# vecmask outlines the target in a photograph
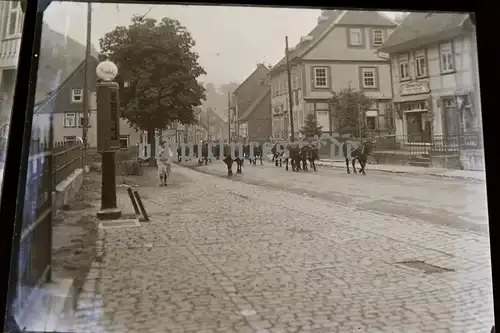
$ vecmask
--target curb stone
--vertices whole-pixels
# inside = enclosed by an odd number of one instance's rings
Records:
[[[375,169],[371,171],[376,171],[388,173],[404,174],[413,175],[425,175],[444,178],[457,179],[468,180],[481,181],[485,181],[485,179],[483,179],[475,177],[465,176],[466,177],[461,176],[457,176],[435,173],[420,173],[408,171],[391,170]],[[320,162],[315,164],[318,166],[335,168],[339,168],[343,169],[346,167],[343,165],[336,165],[331,163],[325,162]]]

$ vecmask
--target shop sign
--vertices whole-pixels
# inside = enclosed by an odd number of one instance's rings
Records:
[[[428,82],[423,81],[425,82],[413,82],[401,84],[401,95],[413,95],[418,94],[429,93],[429,87]]]

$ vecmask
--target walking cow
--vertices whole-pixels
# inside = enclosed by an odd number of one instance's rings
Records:
[[[315,163],[316,160],[319,160],[319,150],[314,144],[310,144],[302,147],[301,155],[302,159],[302,166],[304,171],[308,170],[307,169],[307,163],[308,161],[311,167],[312,167],[314,171],[317,171]]]
[[[375,141],[361,141],[360,146],[351,151],[350,156],[353,169],[354,173],[357,174],[356,166],[355,165],[355,161],[358,160],[361,166],[359,173],[366,175],[365,168],[368,157],[371,153],[374,147]],[[344,143],[343,148],[343,154],[346,161],[347,173],[350,174],[349,163],[349,158],[347,153],[348,151],[348,145]]]
[[[234,176],[233,175],[232,167],[234,162],[236,162],[237,169],[236,171],[237,175],[242,173],[242,167],[244,162],[244,158],[240,157],[240,148],[238,145],[234,145],[234,160],[231,152],[232,146],[227,143],[223,145],[223,150],[222,154],[223,158],[223,162],[227,165],[228,177]],[[214,150],[215,156],[220,156],[220,145],[216,145]]]

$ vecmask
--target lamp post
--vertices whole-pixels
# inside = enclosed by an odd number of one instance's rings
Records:
[[[117,208],[116,187],[116,177],[115,154],[120,147],[119,132],[120,134],[119,125],[120,114],[119,101],[119,85],[112,80],[118,75],[118,69],[116,65],[109,61],[104,61],[99,64],[96,69],[97,77],[103,81],[97,83],[97,123],[98,149],[102,156],[102,173],[101,196],[101,209],[97,213],[98,219],[105,220],[117,219],[121,217],[121,210]]]

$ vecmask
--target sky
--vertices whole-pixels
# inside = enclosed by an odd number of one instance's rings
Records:
[[[301,9],[213,6],[164,5],[112,4],[93,3],[92,8],[92,30],[91,37],[93,45],[98,49],[100,37],[118,26],[127,26],[133,14],[146,14],[148,18],[160,19],[166,16],[180,21],[191,33],[196,43],[194,50],[200,55],[199,63],[205,68],[207,75],[200,77],[200,81],[213,83],[217,85],[233,82],[240,83],[253,72],[258,63],[275,64],[284,56],[285,36],[289,38],[290,47],[296,45],[302,36],[310,32],[316,24],[321,11],[317,9]],[[87,4],[83,3],[61,2],[53,1],[44,15],[44,21],[53,29],[69,36],[84,44],[86,39],[86,26]],[[393,13],[385,12],[390,17],[394,17]]]

